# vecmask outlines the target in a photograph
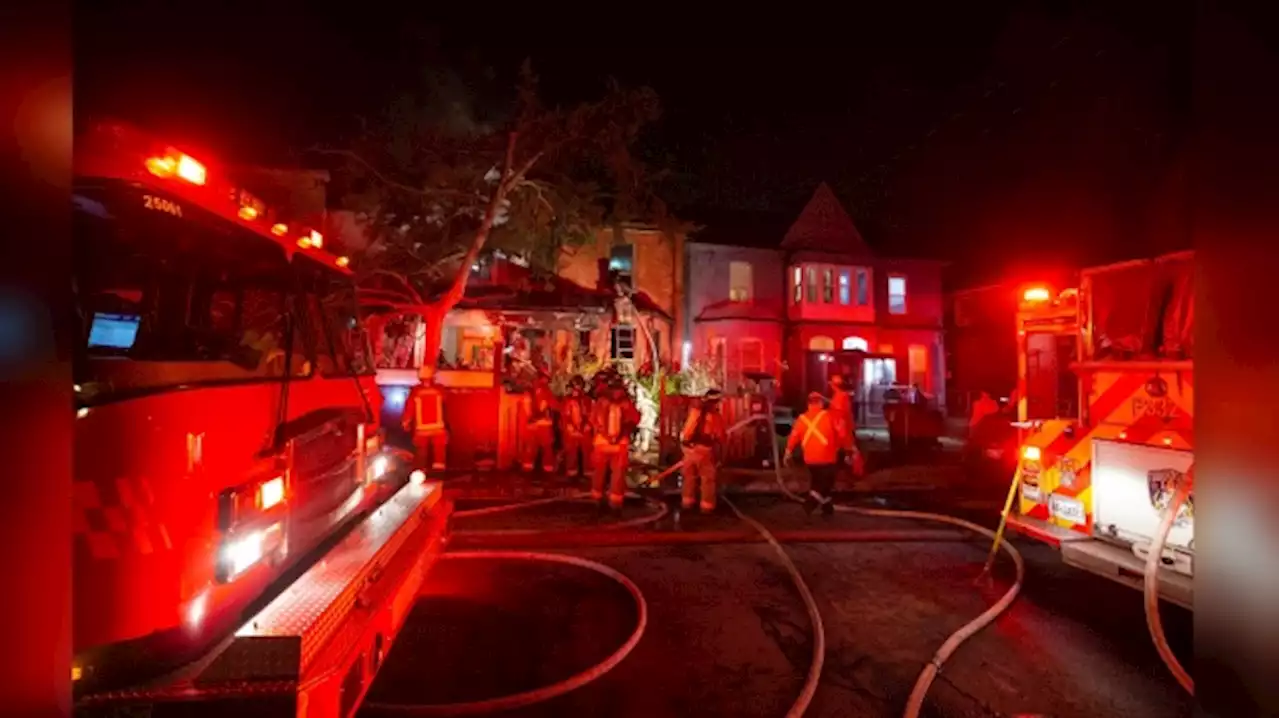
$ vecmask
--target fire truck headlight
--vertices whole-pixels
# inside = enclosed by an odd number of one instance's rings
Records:
[[[223,556],[232,576],[237,576],[258,562],[262,557],[263,534],[256,531],[244,537],[231,542],[225,547]]]
[[[1038,447],[1032,446],[1025,446],[1022,450],[1022,458],[1027,461],[1038,462],[1041,458],[1041,451]]]
[[[410,478],[413,483],[417,485],[425,484],[426,478],[425,472],[420,469],[416,469],[410,474]]]

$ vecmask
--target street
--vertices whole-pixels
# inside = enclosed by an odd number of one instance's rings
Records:
[[[648,604],[648,627],[634,651],[605,677],[551,701],[508,713],[526,716],[581,715],[616,716],[699,715],[782,716],[795,700],[809,666],[813,636],[803,603],[771,547],[755,543],[726,545],[585,547],[567,551],[619,570],[639,586]],[[438,565],[366,702],[366,715],[377,715],[379,703],[441,703],[497,697],[561,681],[609,656],[635,627],[636,611],[627,591],[603,576],[575,567],[529,563],[447,560]],[[1051,548],[1015,538],[1028,567],[1022,593],[1009,611],[957,650],[929,691],[923,716],[1189,716],[1192,705],[1160,662],[1146,630],[1140,593],[1064,566]],[[785,548],[814,593],[825,625],[826,653],[821,682],[807,716],[899,716],[919,671],[948,636],[999,598],[1012,579],[1012,564],[1002,554],[993,585],[974,585],[990,544],[978,538],[949,542],[788,544]],[[773,530],[816,528],[862,530],[939,528],[908,520],[845,515],[808,517],[796,506],[773,495],[729,492],[738,507]],[[926,487],[877,491],[881,505],[942,511],[992,525],[999,503],[995,493],[940,480],[935,492]],[[582,503],[559,503],[456,521],[456,531],[588,525],[616,520]],[[744,524],[723,506],[715,516],[670,514],[644,531],[743,530]],[[1173,648],[1186,661],[1191,647],[1191,615],[1179,608],[1165,608],[1165,627]],[[642,516],[652,509],[633,500],[622,518]],[[867,501],[866,494],[845,496],[848,501]]]

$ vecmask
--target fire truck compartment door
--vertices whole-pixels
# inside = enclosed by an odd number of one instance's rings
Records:
[[[1167,506],[1173,495],[1172,481],[1189,471],[1193,463],[1193,452],[1094,438],[1092,464],[1092,497],[1095,534],[1103,538],[1119,539],[1142,549],[1149,545],[1159,527],[1162,509]],[[1193,513],[1190,500],[1182,509],[1166,541],[1166,549],[1186,554],[1193,553]]]

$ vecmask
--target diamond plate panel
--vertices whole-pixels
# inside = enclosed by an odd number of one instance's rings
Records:
[[[439,501],[441,492],[438,484],[420,485],[410,482],[362,521],[335,547],[257,615],[238,630],[231,644],[197,679],[197,683],[260,680],[286,677],[295,680],[307,671],[317,654],[340,627],[367,583],[413,532],[427,510]]]

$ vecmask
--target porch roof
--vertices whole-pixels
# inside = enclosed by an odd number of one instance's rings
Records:
[[[457,307],[463,309],[479,309],[509,313],[552,311],[612,312],[615,295],[611,290],[589,288],[562,277],[552,276],[544,278],[532,279],[515,286],[474,285],[468,287],[465,296]],[[633,293],[632,300],[637,311],[655,315],[667,320],[673,319],[650,296],[640,290]]]

